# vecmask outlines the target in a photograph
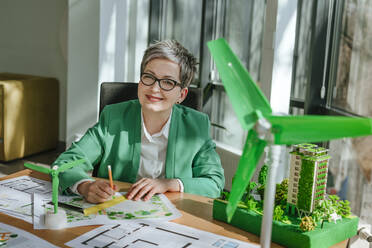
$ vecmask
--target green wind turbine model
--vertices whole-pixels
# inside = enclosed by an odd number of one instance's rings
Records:
[[[247,71],[242,65],[237,57],[232,51],[227,43],[224,39],[220,39],[208,42],[209,49],[213,57],[228,96],[236,113],[240,123],[244,129],[248,130],[248,134],[244,148],[234,178],[226,211],[229,222],[230,221],[245,190],[253,174],[266,145],[269,145],[269,169],[267,185],[265,190],[264,203],[264,212],[261,229],[261,247],[270,247],[270,243],[275,190],[275,180],[277,168],[279,164],[280,149],[280,145],[288,145],[309,142],[317,142],[346,137],[354,137],[368,135],[372,134],[372,119],[366,118],[361,118],[305,115],[301,116],[276,116],[272,114],[272,110],[268,101],[258,87],[253,81]]]
[[[77,160],[57,166],[56,165],[51,168],[48,168],[33,164],[25,163],[24,166],[30,169],[43,173],[51,175],[52,179],[52,202],[54,206],[54,212],[46,215],[45,221],[45,225],[52,229],[56,229],[63,228],[63,223],[66,222],[65,212],[60,210],[60,214],[58,211],[58,198],[59,188],[58,190],[59,184],[59,173],[63,172],[84,162],[84,158],[79,160]]]

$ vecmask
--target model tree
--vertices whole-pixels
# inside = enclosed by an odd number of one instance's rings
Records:
[[[266,164],[261,167],[258,177],[258,182],[260,185],[257,189],[257,191],[261,197],[261,199],[264,199],[264,194],[266,183],[268,170],[268,166]]]
[[[343,201],[339,201],[338,214],[345,218],[349,217],[351,214],[350,202],[347,200]]]
[[[265,163],[265,166],[264,164],[260,170],[258,178],[258,183],[261,185],[265,186],[266,184],[268,169],[268,167]]]
[[[286,178],[279,184],[277,184],[275,198],[275,205],[279,205],[283,207],[281,208],[285,208],[286,206],[287,199],[288,185],[288,179]]]
[[[316,224],[312,218],[311,216],[306,216],[301,219],[300,228],[302,231],[307,232],[305,231],[310,231],[315,230]]]

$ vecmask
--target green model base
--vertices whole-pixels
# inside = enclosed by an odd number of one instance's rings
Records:
[[[306,248],[314,248],[329,247],[347,239],[357,234],[357,230],[359,218],[355,217],[356,218],[345,218],[337,221],[337,224],[334,223],[324,222],[322,229],[319,224],[314,231],[302,232],[297,225],[287,224],[273,220],[272,233],[272,241],[279,244],[287,247]],[[238,208],[235,213],[230,224],[237,227],[260,236],[262,216],[259,214],[249,210]],[[226,207],[226,202],[221,200],[214,200],[213,209],[213,218],[227,223],[227,218],[225,209]]]

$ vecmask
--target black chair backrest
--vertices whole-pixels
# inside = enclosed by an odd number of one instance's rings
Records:
[[[100,104],[99,115],[105,106],[109,104],[113,104],[125,101],[136,99],[138,98],[137,93],[138,83],[114,82],[105,82],[101,84],[100,91]],[[189,92],[185,100],[181,104],[194,109],[201,111],[202,109],[202,89],[198,88],[190,87],[188,88]]]

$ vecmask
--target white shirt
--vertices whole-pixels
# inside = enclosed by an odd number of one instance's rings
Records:
[[[137,180],[144,178],[165,178],[165,163],[168,140],[171,115],[161,130],[157,133],[150,135],[147,130],[144,121],[142,113],[141,116],[141,151],[139,169],[137,176]]]
[[[137,181],[142,178],[165,178],[165,168],[166,156],[168,141],[169,131],[172,113],[170,115],[169,119],[163,127],[160,132],[150,135],[147,130],[143,120],[143,115],[141,110],[141,148],[140,161],[139,168],[137,176]],[[79,194],[77,190],[78,185],[83,182],[87,181],[91,181],[91,179],[84,179],[79,181],[69,188],[70,190],[76,194]],[[184,192],[184,187],[181,180],[177,179],[180,187],[180,192]]]

